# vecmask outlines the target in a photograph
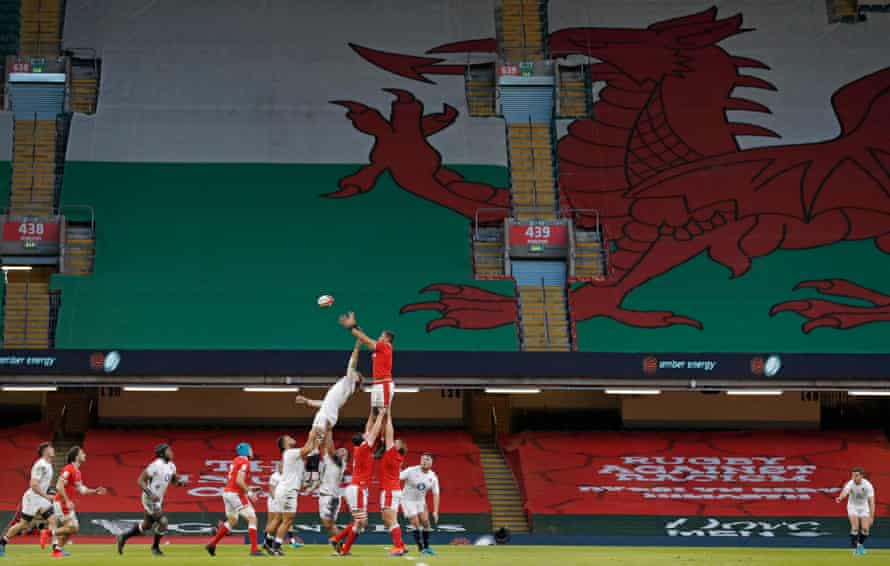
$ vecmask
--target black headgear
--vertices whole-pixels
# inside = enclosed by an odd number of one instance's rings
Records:
[[[154,452],[157,458],[165,458],[166,451],[169,449],[169,445],[165,443],[161,443],[155,447]]]

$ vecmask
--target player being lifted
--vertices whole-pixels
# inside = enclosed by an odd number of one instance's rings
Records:
[[[848,498],[847,505],[847,511],[851,527],[851,545],[854,549],[854,554],[862,555],[866,553],[864,544],[869,535],[870,529],[875,517],[875,492],[873,486],[864,476],[864,469],[856,466],[852,471],[852,477],[845,485],[842,491],[836,500],[839,504],[844,498]]]
[[[368,420],[369,424],[373,421],[376,413],[381,409],[390,409],[394,394],[394,386],[392,377],[393,357],[393,345],[394,335],[391,331],[383,330],[377,340],[371,339],[358,325],[354,312],[339,316],[339,323],[345,328],[360,342],[372,351],[372,366],[373,384],[371,390],[371,413]]]
[[[323,443],[325,436],[333,429],[337,422],[340,410],[360,385],[363,379],[360,373],[356,370],[361,342],[357,339],[346,369],[346,374],[330,387],[322,401],[312,400],[300,395],[296,397],[297,404],[304,405],[318,409],[316,413],[307,443]]]
[[[359,433],[353,436],[352,441],[354,446],[353,455],[353,471],[351,483],[346,489],[345,496],[354,521],[334,537],[334,542],[343,544],[340,550],[341,556],[349,555],[351,547],[357,537],[367,525],[367,510],[368,488],[370,484],[373,470],[373,460],[372,447],[375,443],[382,427],[385,411],[380,411],[373,423],[364,434]]]
[[[46,522],[52,514],[53,510],[52,498],[49,493],[49,489],[53,473],[52,460],[55,453],[53,446],[46,442],[39,445],[37,449],[38,458],[34,463],[31,469],[29,486],[22,498],[21,505],[20,520],[11,526],[0,539],[0,556],[5,555],[6,546],[10,539],[22,533],[30,530],[39,524]],[[41,544],[45,547],[47,530],[43,529],[41,533]]]
[[[257,517],[252,503],[256,498],[258,489],[248,486],[247,481],[250,468],[250,460],[253,456],[252,446],[244,441],[236,446],[236,455],[229,467],[227,483],[224,489],[223,495],[226,517],[226,521],[221,521],[217,530],[210,542],[205,547],[206,551],[213,557],[216,553],[216,547],[220,540],[233,530],[242,516],[248,522],[248,533],[251,545],[250,556],[265,556],[258,548],[257,541]]]
[[[393,543],[392,549],[388,556],[404,556],[408,552],[404,544],[401,530],[398,520],[398,512],[402,499],[402,493],[400,481],[400,475],[402,463],[407,450],[407,444],[400,439],[396,439],[391,415],[387,410],[385,432],[385,451],[381,463],[381,486],[380,505],[384,526],[389,530]]]
[[[401,472],[400,477],[405,482],[402,497],[402,511],[412,526],[415,541],[422,554],[433,555],[437,553],[430,548],[429,541],[431,530],[430,516],[427,509],[427,494],[431,492],[433,499],[433,522],[438,523],[440,496],[440,487],[437,475],[432,469],[433,457],[431,453],[424,453],[421,457],[420,465],[407,468]]]
[[[328,435],[322,450],[322,456],[320,469],[321,483],[319,489],[319,514],[321,522],[329,536],[329,541],[339,555],[340,546],[336,539],[338,532],[336,523],[341,505],[341,498],[340,491],[348,460],[348,451],[344,448],[334,449],[333,435]]]
[[[141,473],[137,480],[137,484],[142,492],[141,498],[144,514],[143,521],[134,525],[129,531],[117,537],[117,549],[119,554],[123,554],[123,550],[128,540],[134,536],[139,536],[153,529],[153,541],[150,552],[155,556],[163,556],[160,546],[161,539],[166,533],[169,522],[163,511],[163,501],[167,490],[171,483],[177,486],[185,486],[185,481],[177,475],[176,467],[173,461],[173,452],[169,445],[161,443],[154,450],[155,458]]]
[[[302,484],[305,467],[305,459],[317,446],[310,439],[302,448],[297,448],[297,441],[289,435],[279,437],[277,443],[282,455],[281,459],[282,465],[281,479],[276,487],[274,496],[276,504],[280,511],[279,520],[275,526],[275,537],[273,541],[266,540],[264,546],[269,553],[274,556],[282,556],[281,547],[293,522],[298,506],[298,493]],[[266,532],[270,530],[269,525]]]
[[[87,457],[86,452],[78,446],[73,446],[66,454],[66,465],[60,474],[56,484],[56,494],[54,498],[54,513],[50,518],[50,529],[53,533],[52,556],[56,558],[69,556],[68,552],[64,550],[64,546],[79,530],[79,523],[75,511],[75,500],[78,495],[103,495],[107,492],[103,486],[92,489],[85,486],[82,479],[81,468]]]

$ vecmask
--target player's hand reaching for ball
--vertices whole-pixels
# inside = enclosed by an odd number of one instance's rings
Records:
[[[297,395],[295,399],[295,402],[297,405],[308,406],[308,399],[302,395]]]
[[[357,325],[354,312],[351,311],[344,315],[340,315],[339,319],[339,323],[345,328],[350,329]]]
[[[100,486],[95,489],[95,493],[98,495],[105,495],[107,492],[106,488]]]

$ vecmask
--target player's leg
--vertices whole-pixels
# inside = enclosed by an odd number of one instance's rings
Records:
[[[250,554],[255,555],[262,556],[262,554],[258,547],[258,522],[254,508],[248,504],[240,511],[239,515],[246,520],[248,527],[248,535],[250,543]]]
[[[390,555],[395,556],[401,556],[407,552],[404,545],[400,525],[398,521],[397,512],[401,502],[401,490],[382,490],[380,502],[384,525],[389,531],[393,544],[392,550]]]
[[[154,523],[154,527],[153,540],[151,548],[151,553],[155,556],[163,556],[163,553],[160,548],[161,539],[167,534],[167,530],[169,526],[169,522],[166,516],[162,513],[156,520]]]
[[[850,511],[848,515],[851,527],[850,534],[850,543],[852,548],[857,549],[859,542],[859,530],[860,526],[859,517],[854,512]]]
[[[403,506],[406,518],[411,526],[412,533],[416,546],[417,544],[418,551],[423,551],[424,548],[422,543],[421,534],[421,525],[419,516],[416,513],[409,515],[406,507]]]
[[[79,523],[75,514],[71,512],[62,517],[61,524],[62,526],[56,529],[55,534],[56,540],[53,546],[53,557],[59,557],[66,556],[69,554],[63,549],[69,541],[79,530]]]
[[[221,521],[211,539],[205,547],[205,549],[211,556],[215,556],[216,547],[221,540],[232,531],[237,524],[240,511],[245,505],[237,494],[226,492],[223,495],[226,517],[226,521]]]
[[[437,554],[430,547],[429,542],[432,530],[428,511],[424,508],[419,517],[422,528],[422,543],[424,548],[423,552],[427,554]]]
[[[365,527],[367,523],[367,489],[352,485],[347,490],[347,501],[354,519],[354,523],[342,531],[337,535],[343,543],[341,550],[341,555],[348,555],[357,537]]]
[[[281,513],[277,511],[273,512],[270,511],[267,515],[267,522],[264,531],[264,538],[263,547],[268,553],[273,554],[274,546],[274,540],[281,521]],[[270,507],[273,503],[271,502],[274,496],[270,498]]]
[[[151,529],[156,519],[151,510],[147,507],[145,508],[143,521],[134,523],[129,530],[117,536],[116,540],[118,553],[122,555],[124,547],[129,539],[135,536],[139,536]]]
[[[866,511],[866,514],[860,516],[859,538],[860,552],[861,554],[865,554],[865,543],[870,534],[870,529],[872,522],[872,517]]]

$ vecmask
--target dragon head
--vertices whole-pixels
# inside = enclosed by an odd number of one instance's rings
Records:
[[[749,30],[741,27],[743,17],[739,15],[717,20],[717,8],[712,8],[698,13],[653,23],[644,29],[593,27],[563,29],[549,35],[550,52],[554,58],[572,55],[583,55],[598,59],[601,63],[592,67],[595,81],[597,73],[604,75],[620,73],[639,83],[658,81],[668,76],[679,76],[694,69],[696,60],[705,48],[712,47],[726,38]],[[431,83],[427,75],[463,75],[466,67],[462,64],[450,64],[444,58],[407,55],[377,50],[353,44],[349,44],[358,54],[373,64],[397,75],[419,81]],[[426,54],[496,53],[497,40],[490,38],[443,44],[428,50]]]

